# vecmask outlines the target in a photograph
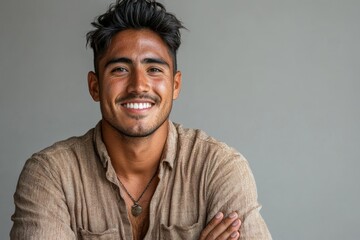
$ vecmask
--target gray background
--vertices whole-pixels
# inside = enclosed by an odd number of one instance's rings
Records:
[[[340,0],[303,0],[164,0],[166,6],[184,22],[189,31],[183,31],[183,42],[178,55],[180,68],[183,72],[183,90],[175,105],[171,119],[188,127],[202,128],[210,134],[236,148],[246,156],[250,163],[258,185],[259,200],[263,205],[262,213],[275,239],[359,239],[360,211],[359,163],[360,149],[360,93],[360,27],[360,1]],[[86,74],[92,67],[92,52],[85,49],[85,36],[94,17],[105,10],[110,1],[80,0],[20,0],[16,1],[0,1],[0,82],[0,210],[1,216],[0,239],[7,239],[11,224],[10,217],[14,210],[12,199],[18,176],[25,161],[31,154],[59,140],[75,135],[79,135],[95,125],[100,118],[99,107],[91,99],[87,91]]]

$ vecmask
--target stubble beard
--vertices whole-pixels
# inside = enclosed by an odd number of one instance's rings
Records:
[[[172,107],[172,103],[169,104],[171,104],[169,110],[165,114],[160,116],[156,119],[155,124],[147,129],[141,126],[134,130],[130,128],[126,129],[119,124],[116,124],[116,120],[112,121],[104,120],[115,130],[116,130],[119,135],[123,137],[131,139],[138,138],[146,138],[150,136],[156,132],[166,121],[168,121],[171,111]],[[135,116],[132,118],[136,120],[136,121],[141,120],[142,116]]]
[[[118,127],[112,125],[112,126],[118,133],[118,134],[127,138],[146,138],[150,136],[158,130],[168,119],[169,113],[165,119],[164,119],[158,124],[154,126],[149,128],[150,129],[146,130],[141,127],[140,128],[139,130],[135,131],[128,129],[130,130],[125,130],[124,128]]]

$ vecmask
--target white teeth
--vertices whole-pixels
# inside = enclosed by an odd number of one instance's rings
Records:
[[[125,106],[124,107],[131,109],[143,109],[150,108],[151,106],[151,104],[149,103],[127,103],[123,105]]]

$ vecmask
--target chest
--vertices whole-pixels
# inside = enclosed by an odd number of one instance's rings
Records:
[[[205,193],[199,185],[203,185],[202,181],[189,181],[189,177],[183,179],[179,176],[169,177],[164,176],[159,182],[149,188],[140,201],[142,212],[139,216],[135,217],[131,215],[131,208],[135,203],[123,192],[121,192],[121,188],[115,184],[104,181],[102,182],[94,182],[90,185],[84,184],[77,186],[76,195],[69,207],[71,218],[71,224],[74,232],[80,229],[84,230],[89,236],[115,236],[108,239],[197,239],[200,233],[206,224],[206,211],[207,206]]]
[[[137,240],[144,239],[149,228],[150,206],[151,200],[156,188],[157,182],[149,186],[149,187],[145,192],[135,199],[128,191],[123,188],[119,190],[122,190],[121,194],[125,202],[127,213],[127,215],[131,225],[133,240]]]

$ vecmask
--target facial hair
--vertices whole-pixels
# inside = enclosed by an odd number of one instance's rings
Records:
[[[116,124],[116,121],[109,121],[105,119],[104,119],[111,127],[117,131],[119,135],[129,138],[144,138],[148,137],[158,130],[168,119],[171,112],[172,106],[172,102],[171,100],[170,105],[170,106],[167,112],[161,112],[165,114],[164,115],[160,114],[155,120],[155,121],[154,125],[149,128],[145,131],[146,130],[142,128],[135,132],[130,129],[126,129],[119,124]],[[161,101],[160,97],[151,95],[146,93],[147,94],[139,94],[131,93],[126,96],[117,98],[115,101],[116,104],[120,104],[127,101],[132,101],[130,100],[138,99],[136,100],[143,99],[141,100],[147,99],[153,102],[155,107],[157,104],[158,106]],[[146,116],[129,116],[136,120],[139,120]]]

